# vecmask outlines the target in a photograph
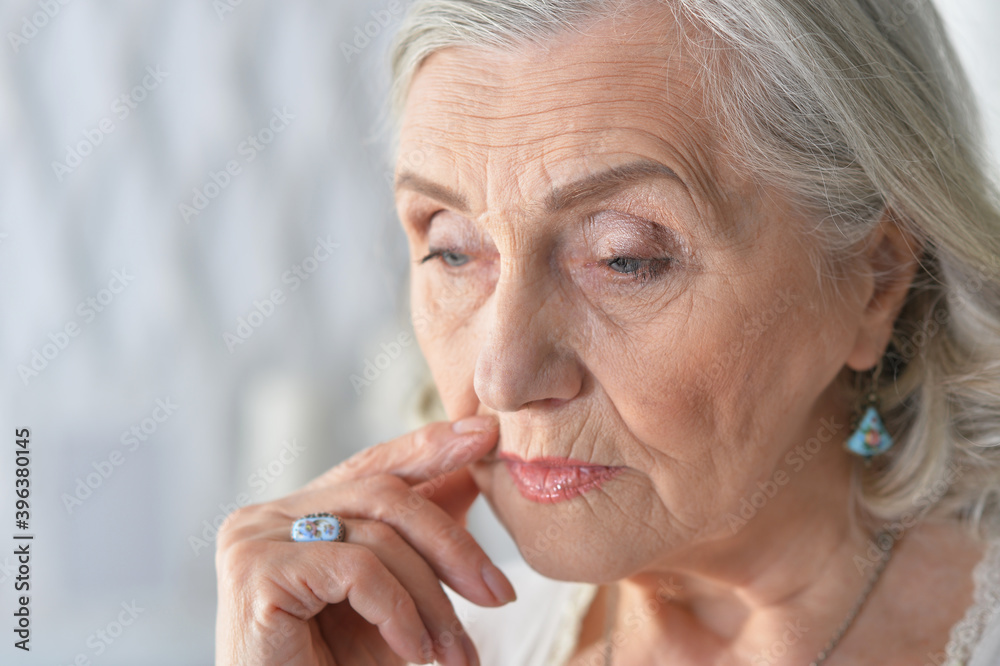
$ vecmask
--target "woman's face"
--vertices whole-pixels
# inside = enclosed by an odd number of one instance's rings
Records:
[[[555,578],[604,582],[674,561],[711,541],[736,537],[726,514],[739,515],[740,505],[782,466],[786,452],[816,435],[824,417],[843,440],[850,408],[832,384],[855,347],[865,297],[847,281],[835,298],[821,299],[820,284],[797,226],[801,221],[779,188],[757,188],[727,162],[725,136],[713,126],[680,39],[666,25],[638,17],[597,23],[586,36],[567,35],[542,48],[504,54],[464,47],[439,50],[419,70],[409,94],[401,137],[396,205],[412,251],[412,304],[415,329],[450,418],[489,412],[500,418],[499,453],[525,460],[556,459],[617,468],[603,484],[557,502],[522,492],[504,461],[492,456],[473,466],[473,477],[534,568]],[[843,483],[849,466],[845,463],[827,471],[831,484]],[[539,485],[546,483],[544,468],[535,468]],[[782,493],[799,493],[792,482]]]

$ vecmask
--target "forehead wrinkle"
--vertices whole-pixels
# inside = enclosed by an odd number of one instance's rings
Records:
[[[413,125],[440,134],[443,142],[463,134],[461,147],[492,153],[497,150],[534,151],[537,145],[564,140],[572,135],[620,130],[636,132],[667,147],[666,152],[639,151],[680,170],[682,178],[692,191],[695,208],[703,218],[732,222],[746,216],[727,214],[727,204],[741,204],[745,212],[745,202],[721,180],[712,156],[718,154],[716,137],[704,128],[706,119],[697,76],[691,76],[683,63],[690,59],[675,51],[651,61],[649,53],[636,52],[636,43],[612,42],[603,50],[612,56],[604,61],[587,60],[569,63],[555,74],[564,77],[554,81],[551,64],[532,57],[532,50],[501,53],[506,67],[480,59],[490,49],[463,46],[449,47],[432,55],[445,66],[426,70],[436,96],[422,98],[416,114],[441,118],[436,131],[425,122]],[[619,106],[628,103],[634,110],[628,117],[632,127],[613,126],[621,118]],[[585,73],[565,79],[565,70],[585,68]],[[562,52],[576,53],[589,45],[572,44]],[[587,107],[594,110],[591,114],[558,113]],[[628,66],[628,72],[606,71],[607,66]],[[658,45],[669,41],[669,36],[659,36]],[[498,129],[497,122],[508,124],[506,131]],[[523,156],[513,155],[515,161],[524,165]],[[731,224],[720,225],[728,236]],[[557,146],[542,151],[546,153],[562,148]],[[484,166],[477,164],[472,166],[477,172]],[[661,153],[673,159],[663,161]]]

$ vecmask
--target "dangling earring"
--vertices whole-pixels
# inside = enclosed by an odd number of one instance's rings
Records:
[[[883,453],[893,446],[894,442],[884,425],[878,411],[879,400],[877,392],[878,381],[882,368],[883,358],[879,359],[872,376],[870,389],[862,403],[858,407],[853,426],[853,432],[846,442],[846,446],[849,451],[866,459],[866,464],[870,462],[870,458]]]

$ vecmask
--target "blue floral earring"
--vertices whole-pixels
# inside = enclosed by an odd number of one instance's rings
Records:
[[[894,441],[886,429],[878,412],[879,399],[877,392],[878,380],[882,370],[883,358],[879,359],[872,376],[870,388],[864,403],[858,410],[860,417],[855,417],[853,426],[854,430],[846,442],[846,446],[849,451],[864,458],[868,464],[871,457],[881,454],[893,446]]]

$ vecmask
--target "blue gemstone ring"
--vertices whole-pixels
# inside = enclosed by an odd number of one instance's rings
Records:
[[[341,517],[328,513],[313,513],[298,519],[293,523],[291,530],[291,537],[293,541],[301,542],[320,541],[330,541],[343,542],[345,538],[345,528]]]

